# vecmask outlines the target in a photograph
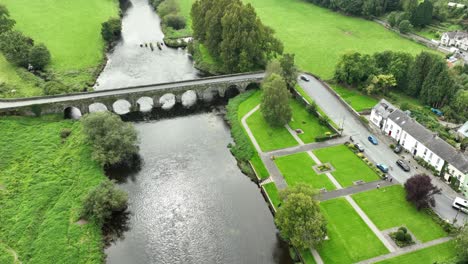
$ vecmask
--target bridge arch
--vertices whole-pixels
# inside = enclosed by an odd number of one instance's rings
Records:
[[[173,108],[176,103],[176,97],[174,94],[170,93],[167,93],[160,97],[159,102],[163,110],[168,110],[172,108]]]
[[[128,113],[132,110],[131,109],[132,106],[130,102],[124,99],[119,99],[112,104],[112,107],[114,112],[119,115],[123,115]]]
[[[66,119],[77,119],[81,118],[82,114],[79,108],[72,106],[68,106],[70,107],[66,107],[63,111],[65,120]]]
[[[259,89],[260,87],[260,83],[256,82],[252,82],[248,84],[247,85],[245,89],[246,91],[255,89]]]
[[[105,104],[101,103],[97,102],[99,103],[93,103],[88,106],[89,111],[90,113],[99,112],[103,112],[108,111],[108,109]]]
[[[141,112],[149,112],[153,109],[154,105],[154,102],[152,98],[147,96],[144,96],[140,98],[136,101],[137,107],[138,105],[138,110]]]
[[[221,97],[220,93],[218,88],[208,88],[210,89],[205,89],[205,90],[201,92],[199,97],[204,101],[206,102],[210,102],[220,97]]]
[[[181,100],[182,104],[184,107],[189,108],[194,105],[196,104],[197,100],[197,96],[196,92],[192,90],[188,90],[182,94]]]
[[[224,93],[224,97],[227,99],[232,98],[236,96],[241,93],[241,89],[238,85],[234,84],[228,86]]]

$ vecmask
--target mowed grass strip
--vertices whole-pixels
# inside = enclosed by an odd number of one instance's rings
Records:
[[[341,55],[348,51],[353,50],[365,53],[372,53],[387,50],[403,51],[415,54],[423,50],[430,50],[424,46],[403,38],[396,33],[390,31],[374,22],[360,18],[349,16],[345,16],[336,12],[314,5],[309,2],[301,0],[243,0],[252,4],[264,24],[270,26],[276,31],[276,35],[284,44],[286,52],[295,53],[298,66],[302,69],[316,74],[325,79],[332,78],[335,66]]]
[[[385,188],[359,193],[352,196],[356,202],[380,230],[384,230],[395,227],[406,226],[420,241],[425,242],[446,236],[447,235],[441,227],[435,222],[431,218],[428,214],[423,211],[419,211],[405,199],[405,191],[403,187],[399,185],[396,185]]]
[[[311,143],[316,141],[315,138],[321,136],[325,136],[325,132],[333,132],[329,128],[319,123],[318,118],[314,116],[306,110],[305,106],[300,103],[296,100],[292,99],[290,104],[292,109],[293,114],[292,119],[289,123],[289,125],[293,130],[297,129],[301,129],[304,133],[298,135],[301,140],[306,143]]]
[[[362,180],[366,182],[374,181],[379,179],[378,175],[366,164],[355,154],[345,145],[338,145],[340,146],[326,147],[328,148],[318,149],[313,151],[322,163],[330,162],[336,170],[332,174],[337,181],[344,187],[353,186],[353,182],[358,180]]]
[[[283,175],[286,181],[289,186],[294,186],[300,183],[306,184],[316,189],[326,188],[328,191],[337,189],[325,174],[317,175],[312,168],[316,164],[312,159],[307,153],[303,152],[286,156],[278,157],[274,160],[276,165]]]
[[[428,263],[445,263],[445,261],[451,260],[456,256],[457,252],[455,248],[455,241],[451,241],[433,246],[410,253],[406,254],[390,259],[376,263],[383,264],[405,264]]]
[[[279,192],[274,182],[271,182],[264,185],[263,186],[272,203],[276,210],[279,206],[281,202],[281,200],[279,196]]]
[[[335,84],[336,85],[331,85],[334,91],[338,93],[352,108],[358,112],[365,110],[370,109],[375,106],[378,102],[378,100],[377,99],[367,95],[363,94],[362,93],[358,91],[353,89],[349,89]]]
[[[385,247],[355,211],[349,203],[343,198],[339,198],[326,201],[320,204],[322,210],[328,222],[327,228],[329,240],[324,241],[322,245],[317,249],[321,257],[325,263],[352,263],[367,259],[388,253],[388,251]]]

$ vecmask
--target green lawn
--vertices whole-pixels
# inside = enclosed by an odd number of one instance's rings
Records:
[[[316,165],[312,159],[306,152],[285,156],[275,158],[275,163],[281,172],[289,186],[293,186],[299,183],[303,183],[307,184],[316,189],[326,188],[328,191],[337,189],[325,174],[317,175],[312,168],[312,166]]]
[[[271,182],[264,185],[263,186],[263,187],[268,195],[273,204],[273,206],[276,208],[274,209],[278,209],[280,202],[281,204],[281,199],[280,201],[278,190],[274,182]]]
[[[329,240],[324,241],[322,245],[318,247],[318,252],[325,263],[352,263],[371,258],[380,255],[388,253],[387,249],[383,245],[365,223],[359,216],[348,202],[343,198],[332,199],[321,203],[321,208],[328,222],[327,228]]]
[[[24,70],[18,68],[9,63],[0,52],[0,84],[4,83],[9,85],[8,91],[4,93],[0,92],[0,97],[28,97],[42,94],[42,88],[37,84],[40,84],[40,80],[33,75]],[[11,90],[16,90],[16,92],[11,92]]]
[[[300,253],[305,263],[306,264],[316,264],[315,260],[310,250],[302,250]]]
[[[331,173],[337,181],[344,187],[353,186],[353,182],[358,180],[362,180],[366,182],[374,181],[379,179],[378,175],[363,161],[346,146],[344,145],[337,146],[314,150],[314,154],[318,157],[321,162],[324,163],[329,162],[337,170]]]
[[[396,33],[390,31],[374,22],[359,18],[343,15],[314,5],[306,1],[300,0],[244,0],[254,6],[263,23],[271,27],[276,31],[276,35],[284,44],[286,52],[295,53],[298,66],[302,69],[316,74],[325,79],[330,79],[333,75],[335,66],[340,56],[347,51],[353,50],[365,53],[373,53],[378,51],[391,50],[405,51],[415,54],[428,48],[401,37]]]
[[[0,223],[0,253],[6,245],[17,252],[20,262],[25,263],[92,263],[100,263],[104,257],[101,231],[99,227],[92,222],[81,226],[76,224],[83,199],[89,190],[97,185],[105,178],[100,166],[91,160],[91,148],[86,144],[80,122],[64,121],[59,117],[26,118],[4,117],[0,120],[0,134],[2,138],[0,142],[0,206],[1,210]],[[59,131],[64,128],[70,128],[72,132],[69,138],[62,142]]]
[[[289,125],[293,130],[298,129],[302,129],[304,133],[298,135],[301,140],[306,143],[311,143],[316,141],[315,138],[319,136],[325,136],[325,133],[328,132],[332,133],[332,131],[327,127],[319,123],[318,118],[309,113],[303,105],[296,100],[292,99],[290,104],[292,109],[292,121],[289,122]]]
[[[417,238],[423,242],[425,242],[439,238],[447,235],[439,225],[431,219],[431,217],[424,212],[417,211],[417,210],[413,205],[406,201],[404,188],[398,184],[378,190],[373,190],[353,195],[353,198],[356,202],[380,230],[384,230],[405,225]]]
[[[452,240],[448,242],[430,247],[417,251],[403,255],[384,261],[378,262],[380,264],[405,264],[428,263],[443,263],[446,261],[451,259],[456,256],[457,252],[455,249],[455,244]]]
[[[69,84],[92,82],[93,69],[104,59],[104,42],[101,36],[101,23],[112,17],[118,17],[119,8],[117,0],[84,0],[76,1],[64,0],[60,1],[54,0],[2,0],[2,2],[9,10],[12,18],[16,20],[16,28],[32,38],[37,43],[44,43],[51,52],[52,62],[50,67],[58,74],[58,78],[62,79]]]
[[[334,90],[354,109],[358,112],[365,110],[370,109],[375,106],[378,102],[378,99],[372,97],[367,95],[365,95],[354,89],[350,89],[343,87],[339,85],[331,85],[333,89]]]

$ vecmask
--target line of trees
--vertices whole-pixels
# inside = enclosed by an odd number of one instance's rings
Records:
[[[385,13],[396,10],[400,9],[400,0],[306,0],[314,4],[337,11],[357,16],[362,16],[366,17],[379,16]]]
[[[408,53],[389,51],[383,51],[370,55],[357,52],[350,52],[343,55],[337,64],[334,77],[337,82],[355,87],[358,89],[371,95],[380,94],[388,95],[390,91],[395,90],[402,92],[412,97],[420,99],[423,103],[436,108],[442,108],[446,117],[456,121],[464,121],[468,116],[466,109],[468,109],[468,68],[465,66],[459,66],[449,69],[444,59],[438,55],[428,52],[422,52],[415,57]]]
[[[275,57],[283,52],[283,46],[281,42],[273,36],[274,31],[262,23],[258,17],[253,7],[250,4],[244,5],[241,0],[197,0],[193,5],[191,10],[193,34],[195,40],[202,44],[206,47],[210,54],[221,61],[221,67],[220,71],[228,73],[239,72],[245,72],[264,68],[269,60]]]

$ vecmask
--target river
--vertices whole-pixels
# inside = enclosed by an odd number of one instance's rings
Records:
[[[278,238],[272,215],[256,184],[240,172],[226,145],[232,142],[229,129],[220,115],[212,112],[204,112],[188,116],[134,123],[141,139],[140,152],[143,162],[141,170],[135,174],[127,175],[119,186],[129,193],[129,212],[128,229],[120,240],[115,241],[106,250],[108,264],[148,263],[291,263],[287,246]],[[123,39],[109,56],[109,60],[99,79],[97,89],[119,88],[125,86],[174,81],[198,78],[198,73],[184,50],[177,50],[164,47],[162,51],[138,47],[141,42],[162,41],[163,37],[159,24],[160,20],[146,0],[130,0],[131,5],[125,12],[123,19]],[[171,110],[175,113],[188,112]]]

